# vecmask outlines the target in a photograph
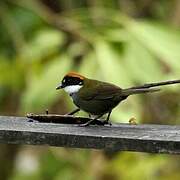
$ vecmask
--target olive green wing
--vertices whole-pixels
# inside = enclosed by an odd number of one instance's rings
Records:
[[[88,86],[86,86],[87,89],[86,90],[82,88],[80,92],[80,97],[84,100],[93,100],[91,99],[99,100],[112,99],[116,97],[120,92],[121,94],[121,88],[119,88],[119,87],[112,84],[106,83],[105,82],[93,81],[93,83]]]

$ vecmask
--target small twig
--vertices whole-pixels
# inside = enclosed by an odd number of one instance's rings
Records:
[[[88,38],[86,34],[82,33],[83,32],[79,30],[82,29],[81,24],[77,21],[75,21],[70,18],[65,17],[60,15],[60,14],[53,13],[47,6],[42,3],[41,2],[32,0],[28,2],[26,2],[22,0],[17,0],[15,1],[10,1],[8,2],[13,3],[21,7],[28,9],[37,15],[45,22],[60,30],[68,33],[90,44],[92,42],[90,38]]]

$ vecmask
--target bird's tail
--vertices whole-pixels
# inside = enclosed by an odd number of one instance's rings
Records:
[[[159,88],[151,88],[153,89],[149,88],[142,88],[136,89],[132,88],[134,89],[129,88],[127,89],[123,89],[122,92],[123,96],[128,96],[134,94],[150,93],[156,92],[160,90]]]
[[[122,92],[124,96],[128,96],[134,94],[149,93],[156,92],[160,90],[159,88],[152,88],[154,87],[166,85],[168,85],[180,83],[180,80],[173,80],[169,81],[166,81],[154,83],[150,83],[139,86],[132,87],[127,89],[123,89]]]

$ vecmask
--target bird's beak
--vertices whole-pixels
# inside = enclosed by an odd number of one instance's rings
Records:
[[[61,84],[60,84],[56,87],[56,91],[57,90],[64,88],[65,87]]]

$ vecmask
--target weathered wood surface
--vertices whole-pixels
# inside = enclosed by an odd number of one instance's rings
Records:
[[[24,117],[16,117],[0,116],[0,143],[13,144],[20,144],[43,145],[47,145],[64,147],[83,148],[105,149],[107,150],[114,151],[118,150],[125,151],[133,151],[155,153],[163,153],[180,154],[180,126],[156,125],[138,125],[118,124],[114,124],[111,126],[100,126],[78,127],[77,125],[69,124],[63,124],[31,122],[26,122],[29,120]]]

